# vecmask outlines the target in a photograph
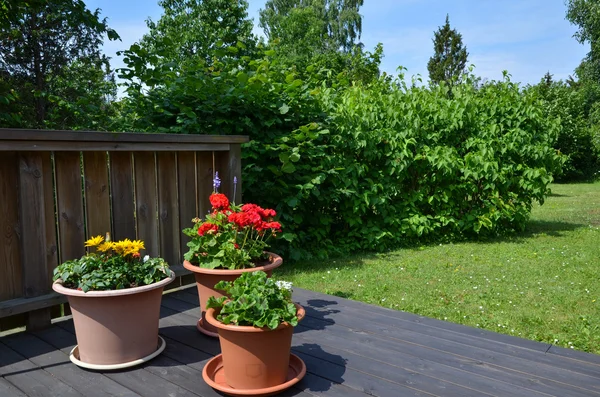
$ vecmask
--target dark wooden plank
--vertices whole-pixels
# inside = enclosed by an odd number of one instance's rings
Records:
[[[395,352],[386,355],[387,351],[383,345],[380,348],[371,344],[366,345],[362,355],[353,350],[344,350],[323,346],[323,339],[321,335],[314,339],[295,336],[294,350],[317,357],[328,362],[333,362],[382,379],[401,384],[411,383],[412,388],[436,395],[449,395],[472,396],[492,395],[499,391],[509,393],[505,395],[524,396],[522,397],[540,395],[530,390],[521,390],[501,382],[491,382],[485,379],[470,380],[467,384],[457,385],[453,383],[464,372],[430,362],[423,365],[424,361]],[[183,294],[174,293],[163,296],[163,306],[174,310],[184,315],[194,316],[195,308],[193,304],[178,300],[176,297]],[[384,362],[381,353],[391,361]],[[359,350],[364,345],[358,345]],[[394,362],[399,365],[390,365]],[[340,339],[344,344],[344,339]]]
[[[325,359],[305,354],[309,351],[315,352],[317,344],[311,344],[311,346],[300,348],[294,347],[293,352],[305,360],[307,366],[307,370],[314,374],[325,378],[334,383],[344,382],[345,385],[359,391],[363,391],[371,395],[378,396],[423,395],[416,387],[407,387],[399,383],[370,375],[366,373],[345,367],[345,363],[347,359],[339,356],[327,355]],[[170,294],[163,297],[163,302],[161,324],[161,333],[166,334],[179,341],[184,341],[192,346],[211,354],[218,354],[218,347],[213,344],[199,344],[195,341],[194,328],[187,325],[194,322],[195,317],[180,311],[168,308],[166,304],[179,309],[187,308],[193,311],[193,306],[182,301],[178,302]],[[468,389],[457,387],[462,393]],[[458,395],[483,395],[463,393]],[[341,376],[348,371],[348,377]],[[426,394],[431,395],[450,395],[448,394]],[[410,385],[415,381],[410,377]],[[448,385],[451,390],[452,385]]]
[[[197,186],[198,208],[198,212],[197,216],[202,219],[204,219],[211,209],[209,197],[213,191],[213,153],[199,152],[196,155],[196,166]]]
[[[19,160],[17,154],[13,153],[4,153],[0,158],[0,204],[0,258],[0,272],[3,276],[0,280],[0,304],[5,300],[21,297],[23,293],[22,286],[22,277],[23,271],[20,253],[19,222],[18,188],[19,166]],[[0,331],[14,328],[24,325],[26,320],[26,316],[18,316],[10,318],[2,318],[11,315],[11,313],[4,313],[0,309]]]
[[[309,333],[318,334],[314,338],[321,346],[331,346],[372,357],[387,357],[387,361],[393,363],[396,357],[413,357],[426,361],[428,366],[439,367],[440,364],[463,371],[465,375],[456,377],[458,383],[468,385],[476,380],[476,375],[489,378],[491,387],[500,387],[493,384],[497,381],[514,385],[524,389],[553,395],[555,390],[563,390],[563,395],[578,396],[586,396],[596,390],[592,383],[599,377],[590,376],[593,372],[586,376],[570,371],[568,364],[566,370],[547,365],[539,365],[537,360],[544,360],[545,356],[537,352],[527,360],[487,351],[481,348],[447,342],[451,349],[438,340],[416,332],[410,341],[401,339],[402,329],[391,328],[389,333],[383,335],[363,330],[373,325],[363,319],[363,311],[355,307],[351,309],[337,304],[337,298],[331,296],[327,301],[320,293],[317,299],[307,299],[317,306],[311,307],[304,302],[308,316],[297,329],[297,332],[307,327],[312,328]],[[195,315],[194,310],[188,309],[183,305],[174,306],[172,299],[183,300],[191,305],[197,298],[193,289],[188,288],[169,295],[164,304],[173,307],[191,316]],[[338,322],[342,315],[351,317],[351,326],[345,326]],[[370,349],[378,346],[384,346],[388,353]],[[372,305],[360,304],[361,309],[371,309]],[[452,374],[450,370],[445,376],[449,381]],[[417,362],[413,364],[413,369],[418,370]],[[386,328],[376,328],[383,333]],[[297,300],[297,289],[293,296]],[[480,378],[476,383],[482,382]]]
[[[85,252],[84,244],[85,242],[85,231],[81,169],[80,152],[55,152],[56,188],[58,221],[60,241],[59,242],[60,258],[62,262],[72,259],[80,258]]]
[[[39,140],[29,141],[0,141],[0,151],[72,151],[76,152],[95,151],[109,151],[114,152],[119,151],[123,152],[140,151],[156,152],[165,151],[229,151],[230,145],[226,143],[162,143],[128,142],[122,143],[75,141],[43,141]]]
[[[16,298],[22,295],[22,265],[20,253],[20,242],[17,231],[19,227],[19,209],[18,202],[19,192],[18,188],[19,168],[19,163],[17,153],[5,153],[0,158],[0,262],[0,296],[0,301],[9,299]]]
[[[56,213],[55,190],[55,180],[53,159],[51,152],[42,153],[43,174],[44,203],[45,209],[46,247],[46,257],[48,273],[48,285],[51,285],[53,278],[53,270],[57,267],[59,262],[58,243],[58,229]],[[51,308],[51,317],[55,318],[61,316],[61,306],[57,305]]]
[[[492,342],[496,342],[508,344],[543,352],[547,351],[549,345],[547,344],[521,338],[509,335],[501,334],[477,328],[462,325],[405,312],[374,305],[369,305],[362,302],[328,295],[299,288],[294,288],[294,299],[300,303],[310,301],[319,304],[319,301],[330,302],[334,302],[338,308],[345,307],[351,310],[366,310],[371,313],[394,318],[405,321],[409,321],[419,325],[425,325],[437,328],[444,333],[452,333],[485,339]]]
[[[19,199],[21,255],[23,276],[24,297],[33,297],[45,294],[50,289],[47,259],[46,242],[46,222],[44,198],[44,178],[43,153],[24,152],[19,154]],[[28,313],[27,318],[27,329],[38,329],[50,325],[50,309],[41,309]]]
[[[568,349],[553,345],[548,351],[549,354],[560,356],[567,357],[571,359],[578,360],[588,363],[592,363],[600,366],[600,355],[587,353],[587,352],[580,351],[573,349]]]
[[[541,354],[543,349],[531,349],[500,342],[491,341],[457,333],[445,331],[438,328],[377,314],[370,310],[370,306],[365,306],[361,309],[355,307],[351,312],[341,309],[335,309],[339,306],[338,301],[319,300],[321,308],[309,311],[309,315],[322,319],[329,319],[337,324],[359,329],[377,334],[407,341],[411,343],[421,343],[426,335],[434,346],[447,345],[446,340],[454,344],[453,346],[477,347],[492,352],[546,364],[592,376],[600,376],[600,366],[591,365],[568,359],[558,359],[545,354]],[[471,331],[470,327],[462,326],[466,332]],[[357,315],[361,320],[360,324],[356,324]],[[296,299],[300,295],[295,290],[294,296]],[[304,303],[309,305],[311,300],[307,299]],[[324,302],[332,302],[333,304],[322,305]],[[546,347],[546,344],[539,344]]]
[[[113,241],[127,238],[133,239],[136,235],[133,177],[132,153],[113,152],[109,154],[110,160],[110,177],[111,183],[110,190],[111,196]]]
[[[180,256],[179,261],[183,262],[183,256],[189,249],[186,244],[190,241],[190,238],[182,234],[181,230],[192,226],[192,219],[199,216],[198,207],[198,201],[196,185],[196,154],[188,152],[177,152],[178,185],[179,223],[180,247]]]
[[[236,164],[229,162],[234,158],[231,156],[231,152],[213,152],[215,157],[215,171],[219,171],[219,176],[221,180],[221,185],[219,189],[219,192],[224,194],[228,197],[230,201],[234,201],[233,198],[233,176],[232,171]]]
[[[241,144],[232,144],[227,154],[223,153],[216,153],[221,159],[220,166],[227,170],[224,172],[223,185],[224,191],[230,199],[237,203],[242,203],[241,153]],[[236,182],[234,185],[234,177]]]
[[[369,374],[402,383],[410,381],[412,385],[420,390],[434,393],[441,393],[445,390],[450,395],[499,395],[529,397],[547,395],[503,380],[503,371],[491,367],[485,376],[467,372],[462,368],[477,364],[469,360],[462,360],[458,357],[448,357],[448,362],[454,361],[453,365],[442,364],[422,358],[387,349],[384,343],[378,343],[363,336],[362,341],[346,340],[339,337],[327,337],[329,330],[315,330],[299,325],[294,336],[296,348],[300,350],[309,349],[313,355],[320,357],[327,357],[327,355],[342,356],[347,359],[347,366]],[[460,385],[468,390],[456,389],[455,384]],[[521,381],[527,379],[522,377]]]
[[[27,397],[26,395],[9,382],[6,380],[2,378],[0,378],[0,396],[7,397]]]
[[[40,309],[47,308],[66,302],[67,300],[65,296],[53,292],[46,294],[29,298],[18,298],[4,301],[0,301],[0,318],[14,315]]]
[[[174,396],[197,396],[202,394],[195,393],[170,381],[180,382],[182,377],[186,377],[185,372],[184,366],[167,358],[162,358],[159,356],[141,367],[135,367],[119,372],[106,372],[104,375],[136,393],[145,397]],[[52,343],[66,353],[72,348],[68,341],[73,342],[74,334],[74,329],[72,321],[64,321],[56,324],[60,327],[53,337],[54,339]],[[196,382],[202,382],[201,375],[196,378]],[[152,366],[152,369],[146,369],[147,366]]]
[[[370,351],[369,346],[381,346],[399,356],[411,356],[465,371],[463,377],[458,377],[456,382],[463,384],[473,380],[473,374],[482,375],[496,381],[508,383],[544,393],[562,389],[564,395],[584,397],[594,390],[589,388],[596,378],[547,365],[538,363],[544,359],[543,353],[538,355],[539,360],[528,360],[455,343],[448,341],[439,341],[424,335],[417,341],[408,341],[391,336],[387,337],[364,331],[365,324],[358,316],[353,329],[309,316],[303,320],[300,328],[309,327],[320,343],[348,349],[365,355],[376,354]]]
[[[177,160],[175,152],[162,152],[157,154],[158,211],[159,219],[158,225],[159,229],[159,237],[160,255],[171,265],[179,264],[182,262],[180,250],[181,241],[180,237],[181,233],[179,218],[179,209],[177,179]]]
[[[34,364],[5,345],[0,340],[0,374],[6,380],[22,391],[27,395],[31,397],[64,396],[83,396],[83,395],[61,381],[55,378],[47,372],[39,368]]]
[[[85,201],[86,217],[86,237],[89,238],[100,235],[105,236],[106,232],[111,232],[111,217],[109,187],[108,160],[106,152],[83,152],[84,170]]]
[[[70,141],[93,142],[118,142],[141,143],[221,143],[244,143],[249,141],[248,136],[234,135],[202,135],[198,134],[190,135],[162,134],[153,133],[113,132],[79,131],[57,130],[21,129],[7,128],[0,128],[0,141],[8,141],[12,140],[23,141],[41,140],[42,141]]]
[[[380,379],[344,366],[344,364],[336,364],[301,352],[294,348],[291,350],[306,363],[307,368],[311,373],[316,374],[332,382],[338,383],[342,382],[346,386],[362,392],[367,395],[381,397],[408,396],[451,396],[451,394],[443,394],[439,395],[422,392],[413,387],[411,383],[403,385],[383,379]]]
[[[53,327],[47,330],[40,332],[38,337],[27,333],[21,333],[4,338],[2,342],[38,367],[44,368],[45,371],[82,394],[90,397],[99,396],[97,397],[112,396],[133,397],[140,396],[98,372],[84,370],[71,363],[68,354],[58,349],[50,343],[46,342],[44,336],[52,341],[52,335],[64,331],[57,327]],[[71,342],[76,343],[74,335]]]
[[[153,257],[159,256],[158,219],[156,174],[155,155],[153,152],[134,152],[135,193],[137,229],[137,238],[143,240],[145,244],[145,253]]]

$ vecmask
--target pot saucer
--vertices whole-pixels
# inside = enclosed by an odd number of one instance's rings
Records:
[[[208,385],[225,394],[233,396],[254,396],[258,397],[271,396],[281,392],[300,381],[306,375],[306,367],[304,362],[296,355],[290,354],[288,373],[285,383],[272,387],[261,389],[235,389],[228,386],[225,380],[223,368],[222,355],[221,353],[209,361],[205,366],[202,373],[203,378]]]
[[[142,364],[152,359],[161,353],[166,347],[166,343],[162,337],[158,336],[159,342],[158,340],[157,350],[145,357],[131,361],[123,363],[115,364],[93,364],[84,362],[79,359],[79,355],[78,344],[71,350],[69,358],[75,364],[80,367],[95,370],[114,370],[127,368]]]
[[[218,338],[218,332],[214,332],[210,331],[205,328],[203,319],[201,318],[200,318],[197,323],[197,329],[202,333],[210,337],[217,338]]]

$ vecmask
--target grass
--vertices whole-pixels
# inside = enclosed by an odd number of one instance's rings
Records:
[[[402,249],[385,253],[339,258],[323,262],[304,262],[280,268],[277,276],[293,282],[295,286],[422,315],[589,352],[600,354],[600,183],[589,184],[553,185],[551,195],[543,206],[535,206],[526,231],[519,235],[486,242],[471,242]]]

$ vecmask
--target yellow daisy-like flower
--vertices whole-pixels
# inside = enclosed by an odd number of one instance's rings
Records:
[[[140,250],[145,249],[144,242],[140,240],[135,240],[131,242],[130,249],[129,253],[133,255],[134,254],[139,253]]]
[[[97,246],[97,250],[101,252],[106,252],[112,249],[113,249],[115,243],[113,242],[103,242]]]
[[[132,241],[128,239],[125,239],[120,241],[113,243],[113,251],[117,254],[122,256],[133,255],[139,253],[139,249],[145,249],[143,241],[137,240]]]
[[[102,243],[104,240],[105,239],[101,236],[97,236],[91,238],[85,242],[85,247],[95,247]]]

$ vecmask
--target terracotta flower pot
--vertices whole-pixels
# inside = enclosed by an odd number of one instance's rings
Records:
[[[224,376],[227,384],[233,389],[242,390],[248,390],[269,389],[286,383],[290,361],[290,355],[293,330],[293,326],[287,323],[282,323],[274,330],[249,326],[225,325],[216,319],[217,312],[212,308],[207,311],[206,318],[209,324],[217,328],[221,347]],[[305,311],[302,306],[295,304],[299,321],[304,317]]]
[[[67,295],[72,312],[78,346],[79,361],[90,366],[106,366],[134,362],[150,355],[157,350],[159,339],[158,334],[161,298],[165,286],[174,280],[175,274],[171,271],[170,277],[150,285],[117,290],[101,291],[90,291],[86,292],[64,287],[61,279],[54,282],[52,287],[56,292]]]
[[[263,265],[250,268],[233,270],[221,269],[210,269],[202,268],[193,264],[186,260],[183,265],[188,270],[194,272],[199,298],[199,302],[201,310],[201,317],[197,324],[198,330],[207,335],[213,337],[218,337],[217,329],[206,321],[206,305],[210,296],[219,297],[224,295],[223,291],[215,289],[214,286],[220,281],[233,281],[246,272],[264,271],[270,277],[274,268],[280,267],[283,262],[282,258],[278,255],[269,252],[269,261]]]

